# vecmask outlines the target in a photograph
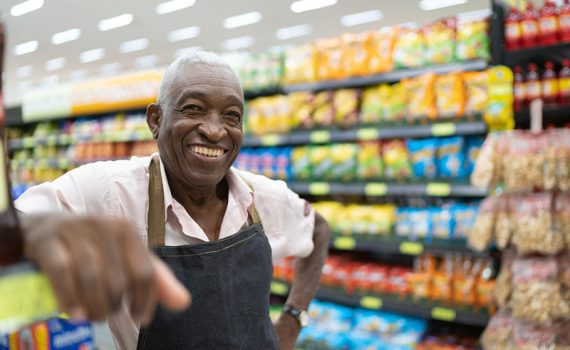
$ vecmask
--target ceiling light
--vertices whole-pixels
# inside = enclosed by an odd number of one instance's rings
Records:
[[[254,43],[254,38],[251,36],[241,36],[243,37],[239,37],[226,40],[222,43],[222,48],[223,46],[224,50],[230,51],[235,50],[246,48],[252,46]]]
[[[303,36],[309,35],[312,31],[312,27],[307,24],[301,24],[303,25],[298,25],[282,28],[276,31],[276,37],[281,40],[286,40]]]
[[[80,62],[83,63],[87,63],[91,62],[96,61],[103,58],[105,54],[105,49],[101,48],[97,48],[99,49],[94,49],[82,52],[80,55]]]
[[[173,42],[190,39],[196,37],[200,34],[200,28],[196,26],[192,26],[190,27],[183,28],[176,30],[172,31],[168,33],[167,38],[168,41]]]
[[[113,74],[117,73],[120,69],[121,68],[121,64],[117,62],[113,62],[115,63],[110,63],[103,65],[100,69],[103,74]]]
[[[160,15],[161,15],[173,12],[187,8],[192,6],[195,4],[196,0],[170,0],[172,1],[167,1],[160,4],[156,6],[156,13]]]
[[[147,55],[149,56],[145,56],[137,58],[134,62],[135,67],[140,69],[145,68],[149,68],[157,66],[161,58],[157,55]]]
[[[89,72],[85,69],[80,69],[72,72],[71,72],[70,76],[70,80],[73,81],[83,80],[83,79],[87,77],[88,73]]]
[[[467,3],[467,0],[421,0],[419,4],[420,8],[425,11],[435,10],[438,9],[452,6],[459,5]]]
[[[110,18],[106,19],[100,21],[98,27],[100,31],[105,31],[117,28],[128,25],[132,22],[133,18],[132,14],[125,14]]]
[[[202,47],[198,46],[194,46],[192,47],[191,47],[180,49],[175,52],[175,59],[184,56],[193,52],[200,51],[202,50]]]
[[[25,66],[23,66],[16,69],[15,74],[17,78],[23,78],[28,77],[32,74],[33,70],[33,66],[29,65]]]
[[[337,3],[337,0],[300,0],[292,3],[290,9],[295,13],[300,13],[313,10],[322,8],[334,5]]]
[[[257,23],[261,21],[262,17],[261,13],[257,12],[251,12],[243,14],[234,16],[224,19],[223,24],[224,28],[229,29],[245,26]]]
[[[66,62],[66,60],[64,57],[60,57],[58,58],[52,59],[47,61],[45,67],[47,71],[52,71],[60,69],[64,67]]]
[[[383,12],[380,10],[371,10],[342,16],[340,21],[343,26],[348,27],[379,21],[383,18]]]
[[[137,39],[125,42],[122,43],[119,48],[120,52],[124,53],[128,53],[142,50],[147,48],[149,44],[149,40],[146,38],[139,38],[141,39]]]
[[[23,15],[36,10],[40,8],[44,5],[44,0],[28,0],[13,6],[12,7],[10,11],[11,15],[15,17]]]
[[[31,41],[16,45],[14,49],[14,54],[18,56],[30,53],[36,51],[38,47],[38,41],[34,40],[32,41]]]
[[[52,44],[57,45],[61,44],[78,39],[79,38],[81,34],[81,30],[77,28],[73,28],[68,30],[56,33],[52,36],[51,40]]]

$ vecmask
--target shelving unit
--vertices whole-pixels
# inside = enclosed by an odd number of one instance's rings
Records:
[[[541,63],[547,60],[561,61],[564,58],[570,58],[570,43],[557,43],[559,44],[544,46],[537,46],[532,48],[509,51],[505,51],[504,58],[504,64],[510,67],[514,67],[516,65],[525,65],[532,61]]]
[[[546,105],[543,110],[543,124],[547,127],[550,125],[562,125],[566,123],[570,123],[570,105]],[[530,129],[530,111],[527,109],[519,112],[515,112],[515,120],[517,129]]]

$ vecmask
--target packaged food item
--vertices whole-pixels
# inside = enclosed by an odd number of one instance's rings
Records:
[[[331,174],[333,165],[333,161],[331,152],[331,148],[328,146],[312,146],[310,153],[311,174],[311,178],[316,179],[324,179],[331,180],[332,178]]]
[[[555,224],[555,230],[557,234],[563,236],[565,240],[566,247],[570,247],[570,193],[564,192],[556,194],[554,206]]]
[[[426,321],[414,318],[406,317],[400,315],[382,312],[373,310],[357,309],[354,316],[354,325],[351,334],[351,338],[357,342],[353,342],[354,349],[368,349],[372,350],[393,349],[413,349],[419,341],[426,329]]]
[[[311,82],[316,80],[315,55],[315,50],[313,44],[306,44],[304,45],[286,49],[285,60],[285,76],[284,80],[286,84],[295,84]]]
[[[495,225],[494,230],[495,240],[497,248],[502,250],[506,248],[509,244],[513,233],[514,227],[514,220],[512,209],[513,203],[512,205],[513,200],[510,196],[506,195],[501,195],[497,200]]]
[[[386,83],[385,85],[377,86],[370,87],[363,90],[362,99],[362,104],[360,113],[360,119],[363,124],[375,124],[379,122],[384,119],[384,109],[387,102],[384,98],[383,100],[382,90],[388,89],[389,91],[390,88]]]
[[[493,238],[496,219],[497,197],[492,197],[492,196],[484,199],[479,208],[475,222],[468,234],[468,242],[469,246],[478,251],[482,251],[488,248]]]
[[[495,66],[487,70],[488,82],[488,99],[484,115],[484,119],[490,131],[498,131],[511,130],[515,127],[513,106],[514,102],[514,98],[512,89],[513,85],[513,73],[511,69],[505,66]]]
[[[307,92],[293,92],[288,95],[288,101],[290,114],[289,119],[291,122],[291,129],[296,129],[294,128],[301,127],[307,129],[312,129],[315,125],[313,118],[313,104],[314,94]]]
[[[496,282],[493,278],[493,263],[492,259],[488,258],[483,260],[477,260],[473,269],[473,273],[477,275],[476,288],[476,301],[477,305],[490,308],[494,305],[494,293],[496,289]]]
[[[401,26],[399,29],[399,33],[395,41],[393,54],[394,60],[394,66],[397,68],[412,68],[424,66],[426,63],[426,45],[424,36],[421,31],[417,26],[409,25],[411,26]]]
[[[381,143],[377,140],[372,142],[364,142],[360,144],[359,151],[357,155],[357,166],[356,175],[359,180],[379,179],[383,177],[383,165],[381,151]]]
[[[436,259],[432,256],[428,254],[425,254],[418,257],[414,260],[414,273],[410,277],[410,282],[414,299],[428,299],[431,294],[433,278],[436,267]]]
[[[81,349],[94,349],[94,343],[93,330],[90,323],[83,321],[72,322],[59,318],[55,318],[49,320],[38,322],[23,328],[12,334],[5,336],[0,335],[0,349],[5,350],[34,349],[49,349],[58,350]]]
[[[330,152],[332,160],[331,174],[330,179],[349,182],[354,180],[356,175],[358,146],[354,144],[333,144]]]
[[[453,296],[452,301],[459,304],[475,305],[477,299],[476,296],[476,288],[475,290],[477,280],[478,268],[477,264],[481,265],[470,257],[465,257],[455,253],[453,256],[453,272],[452,287]]]
[[[370,46],[373,36],[372,31],[366,31],[358,34],[348,33],[343,34],[341,41],[345,47],[344,58],[344,67],[343,69],[347,77],[358,76],[364,76],[369,74]]]
[[[454,61],[456,39],[455,41],[456,19],[454,18],[447,18],[428,25],[423,28],[423,33],[425,38],[427,51],[426,56],[426,62],[433,64],[440,64],[452,62]]]
[[[334,102],[333,98],[334,96],[332,91],[324,91],[317,93],[312,101],[313,112],[312,117],[315,126],[319,126],[328,127],[334,125],[335,117]]]
[[[435,90],[436,102],[437,118],[450,118],[462,116],[464,114],[465,104],[465,91],[461,73],[457,72],[443,75],[439,75],[436,77],[434,86]]]
[[[412,173],[406,146],[402,140],[392,140],[384,143],[382,147],[383,160],[385,168],[385,178],[392,180],[405,180],[410,178]]]
[[[401,207],[397,209],[396,216],[396,224],[395,231],[398,236],[406,238],[410,237],[412,233],[412,223],[410,219],[410,208],[405,208]]]
[[[399,32],[398,28],[394,27],[384,27],[377,31],[373,31],[371,35],[371,40],[369,50],[369,59],[368,74],[384,73],[392,70],[394,66],[393,59],[394,46]]]
[[[344,67],[345,67],[344,60],[344,47],[339,36],[334,38],[316,40],[315,44],[317,61],[316,59],[316,76],[319,81],[340,79],[345,76]]]
[[[539,29],[538,16],[534,7],[534,4],[529,2],[527,5],[521,20],[522,34],[522,45],[527,48],[536,46],[539,36]]]
[[[420,120],[424,118],[435,118],[436,116],[435,96],[434,92],[435,74],[431,73],[427,73],[427,74],[413,78],[406,79],[402,79],[401,83],[405,94],[405,100],[407,103],[406,117],[412,122]]]
[[[407,140],[407,144],[410,161],[414,176],[420,179],[434,179],[437,175],[436,153],[438,146],[438,139],[434,138],[428,139],[420,139],[416,140],[412,139]]]
[[[515,50],[520,49],[521,45],[522,33],[521,22],[522,14],[516,7],[511,7],[505,21],[505,34],[506,46],[507,50]]]
[[[514,348],[524,350],[547,349],[555,349],[558,332],[556,327],[539,325],[515,319],[513,326],[512,344]]]
[[[494,315],[491,318],[488,325],[482,335],[481,339],[481,343],[486,350],[511,350],[510,340],[511,340],[513,329],[513,319],[510,312],[504,309],[501,309]]]
[[[335,113],[335,124],[341,127],[346,128],[354,126],[359,123],[359,114],[360,90],[356,89],[340,89],[334,91],[333,101]]]
[[[476,204],[454,204],[451,208],[453,214],[454,226],[454,238],[462,239],[466,239],[470,231],[474,225],[478,213],[479,205],[475,203]]]
[[[297,180],[309,180],[311,176],[312,171],[311,154],[311,148],[308,146],[294,147],[291,153],[292,171],[292,176]]]
[[[485,140],[482,146],[470,179],[472,184],[479,187],[487,188],[497,183],[501,175],[500,174],[498,162],[501,161],[500,154],[497,149],[500,142],[500,135],[496,133],[490,133]]]
[[[409,220],[411,221],[412,225],[410,236],[408,238],[411,240],[423,240],[426,238],[431,236],[431,220],[430,213],[429,209],[411,208],[409,214]]]
[[[557,187],[562,191],[570,191],[570,130],[566,129],[557,130],[558,137],[554,138],[553,142],[555,143],[556,147],[556,169]]]
[[[392,228],[395,222],[396,218],[396,212],[397,208],[393,205],[373,205],[366,208],[370,215],[370,220],[368,230],[369,233],[373,235],[386,235],[392,233]]]
[[[515,111],[519,111],[526,107],[526,77],[524,73],[523,69],[520,65],[514,66],[514,77],[513,75],[514,82],[513,87],[514,107]]]
[[[555,104],[559,99],[559,83],[558,79],[557,74],[554,68],[554,63],[551,61],[547,61],[543,70],[541,78],[542,88],[541,86],[542,93],[542,97],[545,104]]]
[[[447,178],[462,178],[467,176],[464,165],[465,161],[464,144],[464,138],[460,136],[441,138],[439,141],[439,147],[437,152],[438,160],[438,173],[440,177]]]
[[[483,144],[484,142],[484,137],[476,136],[471,136],[464,139],[466,140],[465,155],[466,153],[465,166],[465,175],[470,176],[473,172]]]
[[[562,254],[557,257],[558,268],[559,270],[559,274],[558,278],[561,286],[561,291],[563,299],[568,302],[570,299],[570,257],[566,254]]]
[[[454,273],[453,264],[454,266],[453,256],[450,254],[446,254],[439,262],[437,269],[434,274],[433,278],[433,282],[431,292],[431,299],[445,301],[449,301],[453,300],[453,281]]]
[[[512,290],[512,275],[513,277],[512,269],[512,265],[515,255],[514,250],[507,250],[503,252],[501,268],[496,280],[496,287],[494,291],[494,299],[497,306],[501,309],[505,308],[510,307],[509,302],[511,296]]]
[[[395,122],[404,120],[407,112],[407,97],[405,88],[402,83],[397,83],[390,86],[381,87],[380,94],[382,101],[386,101],[383,116],[384,116],[383,121],[390,122]]]
[[[482,18],[481,16],[477,17],[473,17],[470,15],[458,15],[457,20],[457,51],[456,55],[459,60],[467,60],[479,58],[486,59],[486,60],[490,59],[490,53],[489,49],[490,41],[488,31],[489,33],[489,26],[488,17]]]
[[[432,236],[435,239],[441,239],[445,240],[453,238],[454,228],[454,223],[452,211],[450,206],[445,205],[440,208],[431,208]]]

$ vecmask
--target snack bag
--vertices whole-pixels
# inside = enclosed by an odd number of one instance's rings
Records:
[[[315,124],[313,117],[313,105],[314,95],[308,92],[293,92],[288,95],[288,101],[290,114],[289,119],[291,122],[291,129],[296,129],[294,128],[301,127],[306,129],[310,129],[314,128]]]
[[[396,206],[389,204],[384,205],[373,205],[369,208],[370,214],[369,232],[372,234],[381,235],[386,235],[391,233],[396,219],[396,215],[397,210]]]
[[[411,240],[423,240],[427,237],[431,236],[431,220],[430,213],[429,209],[425,209],[411,208],[409,214],[409,218],[412,223],[411,234],[408,238]]]
[[[346,77],[361,76],[365,76],[369,74],[370,47],[373,36],[372,31],[368,31],[358,34],[348,33],[342,34],[342,42],[345,48],[344,57],[344,71]]]
[[[558,131],[559,135],[558,140],[557,159],[556,172],[557,176],[558,188],[562,191],[570,191],[570,130],[566,129]]]
[[[265,124],[266,120],[262,114],[262,110],[259,105],[259,99],[254,99],[248,104],[247,119],[248,130],[251,134],[256,135],[261,135],[266,133],[266,128]]]
[[[397,209],[396,216],[396,222],[395,231],[398,236],[406,238],[410,237],[412,233],[412,223],[410,220],[410,208],[405,208],[401,207]]]
[[[290,147],[284,147],[280,148],[276,157],[276,162],[275,166],[276,178],[285,181],[290,179],[292,175],[291,174],[291,161],[290,163],[292,148]]]
[[[476,301],[477,305],[490,308],[494,305],[494,293],[496,290],[496,282],[493,278],[493,263],[492,259],[488,258],[483,260],[479,259],[476,263],[477,266],[474,267],[473,272],[477,276],[476,287]]]
[[[394,45],[399,31],[397,27],[385,27],[377,31],[372,31],[369,49],[369,59],[368,74],[384,73],[393,70],[394,65],[393,58]]]
[[[431,291],[431,300],[451,301],[453,297],[453,277],[454,273],[453,268],[453,258],[451,254],[446,254],[444,258],[440,259],[438,268],[433,277],[433,283]]]
[[[321,179],[330,178],[330,174],[332,170],[333,163],[332,159],[331,148],[328,146],[312,146],[310,153],[310,162],[312,171],[310,176],[314,179]]]
[[[285,62],[285,76],[284,80],[287,85],[311,82],[317,80],[316,76],[315,59],[315,47],[311,44],[306,44],[304,45],[286,49]]]
[[[426,118],[435,118],[436,114],[435,98],[434,91],[435,74],[431,73],[427,73],[427,74],[413,78],[406,79],[402,79],[401,83],[405,94],[405,100],[407,104],[406,117],[411,122],[417,121]]]
[[[555,349],[558,332],[557,328],[552,326],[545,326],[534,324],[520,320],[515,320],[513,325],[512,344],[513,348],[524,350],[547,349]]]
[[[465,114],[470,116],[471,115],[483,114],[485,110],[488,99],[488,79],[486,70],[481,72],[467,72],[463,73],[462,72],[466,99],[465,106]]]
[[[357,164],[356,177],[360,180],[380,179],[383,175],[383,165],[381,151],[381,142],[364,142],[360,144],[360,148],[357,157]]]
[[[453,62],[455,58],[455,36],[456,18],[446,18],[438,21],[423,28],[423,33],[425,38],[427,50],[426,55],[426,62],[430,64],[439,64]]]
[[[498,199],[492,196],[484,199],[479,208],[475,222],[468,234],[468,243],[470,247],[477,251],[482,251],[488,248],[494,236],[494,231],[496,219],[496,211]]]
[[[364,89],[362,96],[362,106],[360,112],[360,119],[363,124],[375,124],[379,122],[384,119],[384,112],[385,102],[382,98],[382,94],[381,89],[390,88],[387,84],[380,86],[375,86]]]
[[[390,86],[384,84],[380,89],[380,99],[385,102],[384,105],[383,121],[390,122],[395,122],[404,120],[406,114],[407,108],[407,96],[405,88],[402,83],[397,83]]]
[[[311,148],[308,146],[294,147],[291,153],[291,158],[292,168],[291,170],[293,178],[299,181],[308,180],[311,178],[312,171],[311,154]]]
[[[346,128],[354,126],[359,123],[359,110],[360,90],[354,89],[340,89],[334,91],[334,95],[333,99],[335,114],[335,124],[341,127]]]
[[[564,236],[566,247],[570,247],[570,194],[562,192],[555,195],[554,213],[555,217],[554,219],[555,229],[558,235]]]
[[[508,247],[513,233],[515,217],[513,215],[513,210],[512,208],[517,199],[516,195],[514,199],[507,195],[502,195],[497,199],[496,215],[494,231],[495,239],[497,248],[502,250]]]
[[[340,181],[353,181],[356,175],[358,146],[354,144],[335,144],[331,146],[331,151],[332,165],[329,179]]]
[[[339,36],[334,38],[317,40],[315,43],[317,60],[316,67],[316,76],[319,81],[340,79],[345,76],[344,67],[346,66],[344,63],[344,47]]]
[[[414,299],[428,299],[431,294],[433,278],[436,268],[436,260],[431,254],[425,254],[418,257],[414,261],[414,273],[410,277],[410,282]]]
[[[514,350],[510,345],[510,341],[512,336],[513,326],[513,319],[511,313],[507,310],[501,309],[491,318],[488,325],[484,331],[481,338],[481,345],[487,350]]]
[[[439,146],[437,154],[438,156],[438,173],[441,178],[461,178],[466,176],[466,170],[464,166],[465,161],[464,144],[464,138],[460,136],[441,138],[439,141]]]
[[[335,113],[333,100],[333,96],[334,96],[332,91],[323,91],[316,94],[313,100],[313,115],[312,115],[315,126],[319,126],[328,127],[334,125],[335,117]]]
[[[413,172],[415,177],[421,179],[432,179],[437,176],[436,153],[438,145],[438,139],[434,138],[429,139],[421,139],[417,140],[411,139],[407,140],[408,151]]]
[[[444,206],[440,208],[431,208],[432,236],[435,239],[442,239],[444,240],[451,239],[453,235],[454,222],[452,212],[450,206]]]
[[[385,169],[385,178],[392,180],[405,180],[411,178],[411,167],[408,156],[407,150],[403,140],[392,140],[384,143],[382,148],[383,158]]]
[[[466,152],[465,161],[465,175],[470,176],[473,172],[480,152],[484,142],[484,138],[479,136],[470,136],[466,138],[466,143],[465,154]]]
[[[464,86],[461,73],[456,72],[438,76],[435,80],[435,92],[436,100],[437,118],[450,118],[462,116],[464,114],[465,100],[465,95]]]
[[[467,15],[459,15],[457,19],[457,51],[456,55],[459,60],[469,60],[479,58],[490,60],[490,49],[489,51],[490,40],[488,32],[489,30],[489,22],[488,17],[480,17],[478,18]]]
[[[397,68],[414,68],[424,66],[426,63],[426,46],[425,39],[421,31],[416,26],[402,26],[399,30],[399,34],[396,39],[394,46],[394,51],[393,55],[394,59],[394,66]]]

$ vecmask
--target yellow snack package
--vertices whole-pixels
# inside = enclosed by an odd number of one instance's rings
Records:
[[[488,101],[484,115],[484,119],[491,131],[499,131],[510,130],[514,128],[513,93],[513,73],[509,67],[503,66],[496,66],[487,70],[487,74],[489,90]]]
[[[437,118],[449,118],[461,116],[464,114],[465,96],[464,86],[461,73],[457,72],[437,76],[435,82],[435,92],[436,100]]]
[[[383,102],[384,108],[384,112],[381,114],[383,117],[382,121],[391,122],[395,122],[402,121],[405,117],[407,110],[407,105],[405,89],[402,83],[398,83],[391,85],[384,85],[380,87],[380,98]]]
[[[332,201],[325,201],[323,202],[311,203],[311,206],[326,220],[330,227],[333,232],[337,231],[338,220],[341,210],[343,210],[343,207],[341,203]]]
[[[350,218],[353,224],[352,230],[354,234],[369,234],[369,223],[371,219],[370,214],[370,209],[368,206],[360,205],[350,205],[350,213],[351,217]]]
[[[287,49],[285,57],[285,76],[284,80],[285,84],[298,84],[316,81],[315,64],[315,50],[313,44],[306,44],[304,45]]]
[[[256,135],[260,135],[264,134],[266,129],[265,125],[266,119],[263,117],[262,110],[259,105],[260,105],[260,99],[259,98],[250,101],[248,105],[247,120],[247,129],[251,134]]]
[[[323,91],[316,94],[313,101],[313,121],[316,126],[320,126],[329,127],[333,125],[335,120],[335,115],[333,99],[333,91]]]
[[[396,207],[390,204],[385,205],[381,205],[375,204],[370,209],[370,218],[369,229],[370,234],[381,235],[387,235],[391,233],[395,221]]]
[[[414,26],[402,26],[395,42],[393,56],[395,68],[414,68],[424,66],[426,63],[425,57],[426,49],[425,39],[420,29]]]
[[[369,49],[372,38],[372,32],[368,31],[358,34],[346,33],[342,35],[342,43],[345,47],[344,58],[344,72],[347,77],[358,76],[364,76],[369,74],[368,69],[370,55],[370,51]]]
[[[481,72],[467,72],[463,73],[463,79],[465,87],[466,96],[465,111],[465,115],[471,115],[482,114],[485,110],[488,99],[488,79],[486,70]]]
[[[425,38],[427,50],[426,57],[427,64],[439,64],[453,62],[455,59],[455,50],[456,18],[451,18],[443,19],[431,24],[427,25],[423,28],[423,33]]]
[[[436,114],[434,87],[435,79],[436,75],[432,73],[428,73],[414,78],[407,79],[403,79],[401,83],[406,95],[405,100],[407,103],[407,107],[406,116],[409,122],[414,122],[426,118],[435,118]]]
[[[384,108],[384,104],[381,97],[381,86],[375,86],[364,89],[362,95],[362,103],[360,111],[360,119],[363,124],[373,124],[377,123],[383,119]]]
[[[329,146],[313,146],[310,153],[310,163],[312,168],[311,177],[314,179],[325,179],[330,180],[330,174],[332,170],[333,165],[333,155]]]
[[[300,127],[310,129],[314,127],[314,121],[312,116],[313,112],[312,102],[314,97],[313,93],[307,92],[293,92],[288,95],[289,113],[290,128],[293,129]]]
[[[345,77],[344,69],[345,65],[343,61],[344,57],[344,49],[340,37],[336,37],[334,38],[317,40],[315,46],[317,51],[316,70],[316,77],[319,81],[340,79]]]
[[[385,27],[377,31],[373,31],[371,34],[369,49],[368,74],[374,74],[387,72],[393,70],[393,53],[395,41],[399,31],[397,27]]]
[[[340,89],[334,91],[334,95],[333,100],[335,112],[335,124],[341,127],[346,128],[354,126],[359,123],[359,110],[360,90],[356,89]]]
[[[381,143],[378,141],[361,142],[359,151],[357,155],[357,166],[356,175],[359,180],[369,180],[382,178],[383,174],[383,162],[381,152]]]

